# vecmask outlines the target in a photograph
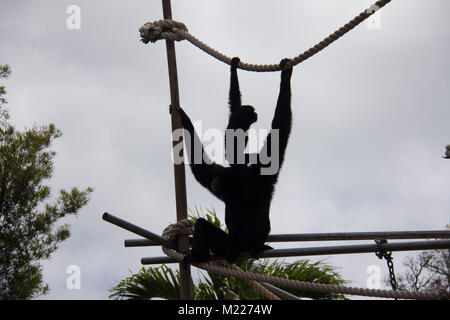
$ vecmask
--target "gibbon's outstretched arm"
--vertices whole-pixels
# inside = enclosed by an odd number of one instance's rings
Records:
[[[190,119],[183,109],[170,106],[170,112],[177,111],[180,115],[183,127],[187,131],[185,134],[186,152],[193,175],[200,184],[211,192],[220,199],[222,199],[220,193],[212,188],[212,182],[215,173],[223,169],[223,167],[213,162],[205,152],[201,141],[196,132]]]
[[[273,130],[278,130],[278,145],[279,165],[280,169],[284,161],[285,153],[292,126],[291,96],[291,86],[290,81],[292,73],[292,66],[291,68],[285,69],[281,71],[281,78],[280,89],[275,111],[273,120],[272,121],[272,129],[266,138],[265,144],[261,152],[265,152],[266,155],[273,152],[272,148],[278,146],[272,146],[272,134]],[[290,60],[288,59],[283,59],[280,63],[280,67],[283,68],[285,64]],[[262,166],[262,164],[258,161],[258,166]],[[275,176],[276,177],[278,175],[279,169]]]
[[[231,61],[231,74],[230,81],[229,100],[230,116],[237,108],[241,107],[241,94],[240,92],[238,79],[237,72],[237,65],[239,64],[240,60],[238,57],[234,57]]]

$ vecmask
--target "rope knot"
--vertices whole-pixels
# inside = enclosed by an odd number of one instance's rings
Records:
[[[194,231],[194,221],[189,219],[184,219],[170,225],[164,229],[162,236],[163,238],[171,240],[176,240],[177,236],[181,234],[186,235],[192,235]]]
[[[185,39],[188,32],[187,27],[183,23],[172,20],[157,20],[159,21],[149,22],[145,23],[139,30],[142,42],[146,44],[149,42],[156,42],[157,40],[164,39],[174,41],[180,41]]]

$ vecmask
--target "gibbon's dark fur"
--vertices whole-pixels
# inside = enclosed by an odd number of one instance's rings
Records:
[[[182,263],[186,265],[192,262],[207,262],[210,258],[210,250],[216,256],[223,257],[230,262],[234,262],[242,252],[247,252],[253,257],[257,258],[260,252],[271,247],[264,245],[270,230],[269,209],[279,171],[272,175],[261,175],[261,168],[268,165],[260,163],[259,158],[252,165],[247,162],[239,164],[234,161],[239,154],[244,152],[245,146],[238,148],[234,146],[234,153],[230,155],[229,148],[225,147],[225,155],[231,166],[227,167],[216,164],[208,158],[189,118],[182,108],[176,108],[181,117],[183,127],[189,133],[189,137],[185,137],[186,151],[194,177],[204,187],[225,203],[225,221],[229,234],[202,218],[197,219],[195,226],[191,252],[186,255]],[[283,162],[292,124],[290,79],[292,72],[292,67],[281,71],[281,81],[279,94],[271,128],[279,130],[279,169]],[[257,116],[252,106],[241,105],[241,97],[236,69],[240,58],[233,58],[231,65],[231,76],[229,98],[230,115],[227,129],[240,129],[247,131],[252,123],[257,120]],[[268,135],[263,147],[269,155],[271,150],[271,131]],[[203,159],[201,163],[194,163],[194,155],[196,147]],[[284,59],[279,63],[282,68],[290,60]]]

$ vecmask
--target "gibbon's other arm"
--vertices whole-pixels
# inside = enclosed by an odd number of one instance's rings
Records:
[[[240,118],[242,105],[241,102],[241,93],[239,88],[239,84],[237,72],[237,66],[241,60],[237,57],[231,59],[230,76],[229,101],[229,117],[227,126],[226,130],[224,145],[225,157],[230,164],[230,165],[237,164],[238,154],[243,154],[247,143],[247,138],[245,138],[244,145],[238,149],[238,140],[235,136],[233,139],[231,147],[227,143],[227,134],[229,129],[234,130],[239,129],[240,125]],[[243,160],[245,161],[245,157]]]
[[[237,72],[237,65],[239,64],[240,60],[238,57],[234,57],[231,61],[231,74],[230,81],[229,100],[230,116],[237,108],[241,107],[241,94],[240,92],[238,79]]]
[[[218,171],[223,168],[223,167],[213,162],[205,152],[201,141],[196,132],[190,119],[181,107],[177,108],[170,106],[170,113],[174,110],[180,114],[182,124],[189,136],[185,134],[186,152],[193,175],[200,184],[222,200],[221,196],[218,192],[218,190],[213,190],[212,185],[213,175]]]
[[[291,86],[290,81],[292,73],[292,68],[284,69],[281,72],[281,77],[280,90],[272,123],[272,129],[266,138],[265,144],[262,151],[266,152],[266,155],[272,153],[272,130],[278,130],[279,136],[278,146],[279,158],[279,166],[281,166],[284,160],[285,152],[292,126],[291,96]],[[283,59],[280,63],[280,67],[283,68],[285,64],[290,60],[288,59]],[[261,166],[261,164],[258,159],[258,165]]]
[[[284,153],[286,149],[287,145],[292,126],[291,96],[291,83],[290,83],[292,72],[292,67],[281,71],[281,77],[280,90],[277,103],[274,117],[272,123],[272,129],[279,129],[280,149],[280,158],[284,158]],[[283,59],[280,63],[280,67],[283,68],[285,64],[290,60],[288,59]]]
[[[253,107],[249,105],[242,105],[237,72],[237,67],[240,61],[239,57],[234,57],[231,61],[230,92],[229,90],[229,111],[230,109],[229,117],[225,139],[225,156],[230,165],[247,164],[245,151],[248,141],[248,133],[247,131],[253,123],[257,121],[257,115]],[[230,147],[227,142],[234,144]],[[231,137],[233,141],[226,141]]]

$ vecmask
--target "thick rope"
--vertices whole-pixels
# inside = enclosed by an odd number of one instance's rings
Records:
[[[433,292],[419,292],[399,290],[395,291],[375,289],[359,288],[336,285],[315,283],[276,277],[250,272],[246,272],[237,267],[225,267],[212,262],[206,263],[197,263],[193,265],[199,268],[226,276],[230,276],[244,280],[248,280],[260,282],[267,282],[279,286],[293,288],[301,290],[322,293],[333,293],[375,297],[386,298],[406,299],[429,300],[433,300],[450,299],[450,294],[446,292],[437,293]],[[183,259],[184,255],[173,250],[163,246],[163,252],[170,257],[179,261]],[[180,225],[190,224],[183,221],[176,228],[172,225],[167,228],[173,230],[181,227]],[[163,237],[170,232],[163,231]],[[170,234],[175,237],[175,232]]]
[[[188,235],[192,235],[194,228],[194,222],[189,219],[183,219],[174,224],[169,225],[163,232],[162,237],[171,240],[175,240],[179,234]],[[280,298],[260,284],[258,282],[247,279],[243,279],[246,283],[259,292],[269,300],[281,300]],[[226,268],[243,271],[237,266],[233,264],[231,264],[224,260],[220,261],[216,261],[214,265],[221,265]],[[168,249],[163,246],[163,252],[169,255]]]
[[[141,41],[145,43],[154,42],[161,39],[165,39],[173,41],[180,41],[185,39],[208,54],[227,64],[231,64],[231,57],[225,55],[202,42],[189,33],[187,28],[183,23],[172,20],[158,20],[160,21],[147,22],[139,29],[141,37]],[[299,55],[293,58],[286,64],[285,68],[289,68],[298,64],[313,56],[350,31],[392,0],[380,0],[357,16],[342,27],[315,45]],[[281,70],[279,64],[267,64],[261,65],[245,63],[241,61],[238,66],[238,68],[249,71],[264,72],[277,71]]]
[[[438,293],[428,292],[418,292],[397,290],[396,291],[360,288],[308,282],[281,278],[250,272],[246,272],[233,269],[230,269],[215,265],[210,262],[208,263],[193,264],[197,267],[212,272],[245,280],[251,280],[261,282],[267,282],[276,285],[307,291],[322,293],[334,293],[385,298],[409,299],[426,300],[432,300],[449,299],[450,297],[447,292]],[[163,248],[164,253],[177,260],[181,261],[184,255],[167,248]]]
[[[174,224],[172,224],[165,228],[163,232],[162,237],[169,240],[176,240],[177,236],[181,234],[184,235],[192,235],[194,231],[194,221],[189,219],[183,219]]]
[[[273,293],[259,283],[255,281],[247,279],[241,279],[244,281],[253,288],[259,292],[264,296],[270,300],[281,300],[278,296]],[[228,269],[232,269],[238,271],[245,272],[237,266],[238,265],[228,263],[226,260],[219,260],[213,264],[217,265],[221,265],[220,264],[224,267]]]

